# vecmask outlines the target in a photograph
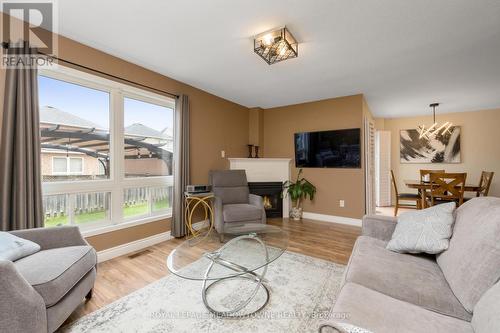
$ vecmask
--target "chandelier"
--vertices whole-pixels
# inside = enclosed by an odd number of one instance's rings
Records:
[[[298,43],[286,27],[279,28],[264,32],[254,37],[254,52],[260,56],[269,65],[285,60],[297,57],[298,55]]]
[[[450,129],[453,124],[450,122],[446,122],[440,125],[436,121],[436,107],[439,106],[439,103],[433,103],[429,105],[432,109],[433,115],[433,124],[428,128],[423,124],[418,127],[417,130],[419,134],[419,139],[424,139],[422,138],[430,139],[438,135],[444,135],[447,133],[451,134]]]

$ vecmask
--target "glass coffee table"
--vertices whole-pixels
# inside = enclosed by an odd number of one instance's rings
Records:
[[[226,228],[223,234],[224,242],[221,242],[221,235],[213,232],[194,238],[185,241],[171,252],[167,259],[167,267],[174,274],[185,279],[202,281],[202,287],[201,294],[204,305],[208,310],[218,316],[231,317],[238,317],[247,316],[263,309],[269,301],[270,291],[266,284],[265,277],[269,264],[280,257],[287,248],[289,238],[287,232],[278,227],[264,224],[249,223],[232,225]],[[214,298],[210,291],[215,288],[230,290],[231,304],[223,309],[217,309],[212,305]],[[240,289],[238,283],[250,284],[249,292],[245,296]],[[250,303],[255,303],[257,293],[262,295],[258,303],[248,307]]]

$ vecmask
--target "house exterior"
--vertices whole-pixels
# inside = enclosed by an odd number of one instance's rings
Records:
[[[109,130],[88,120],[50,106],[44,106],[40,111],[42,139],[41,162],[42,177],[44,181],[58,181],[82,179],[93,179],[108,178],[109,170]],[[172,175],[172,167],[173,137],[171,128],[166,128],[161,132],[139,123],[135,123],[125,128],[125,152],[123,158],[125,158],[125,177],[159,176]]]
[[[105,177],[105,172],[102,163],[97,159],[83,153],[73,152],[68,152],[53,150],[42,150],[41,157],[41,165],[43,180],[48,181],[67,180],[71,178],[75,179],[79,178],[92,179],[98,179],[101,177]]]

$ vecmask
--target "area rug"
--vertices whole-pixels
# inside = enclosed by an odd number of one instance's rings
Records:
[[[215,317],[203,305],[201,294],[202,282],[183,279],[174,275],[169,275],[116,301],[111,304],[92,313],[61,329],[60,332],[101,332],[105,333],[116,332],[216,332],[220,333],[231,332],[317,332],[320,323],[336,319],[331,311],[341,284],[345,266],[328,261],[286,251],[280,258],[269,265],[266,278],[271,294],[269,302],[265,308],[256,314],[239,319]],[[248,286],[238,285],[242,280],[236,280],[219,288],[214,288],[209,299],[220,300],[219,306],[230,306],[234,300],[245,293]],[[256,298],[255,303],[261,301],[265,293],[261,292]]]

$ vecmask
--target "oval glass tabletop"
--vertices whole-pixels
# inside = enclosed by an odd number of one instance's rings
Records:
[[[264,224],[249,223],[230,226],[224,230],[222,243],[219,233],[214,232],[191,239],[185,241],[171,252],[167,259],[167,267],[174,274],[186,279],[199,280],[216,280],[229,278],[253,272],[262,268],[280,257],[287,248],[289,238],[287,232],[278,227]]]

